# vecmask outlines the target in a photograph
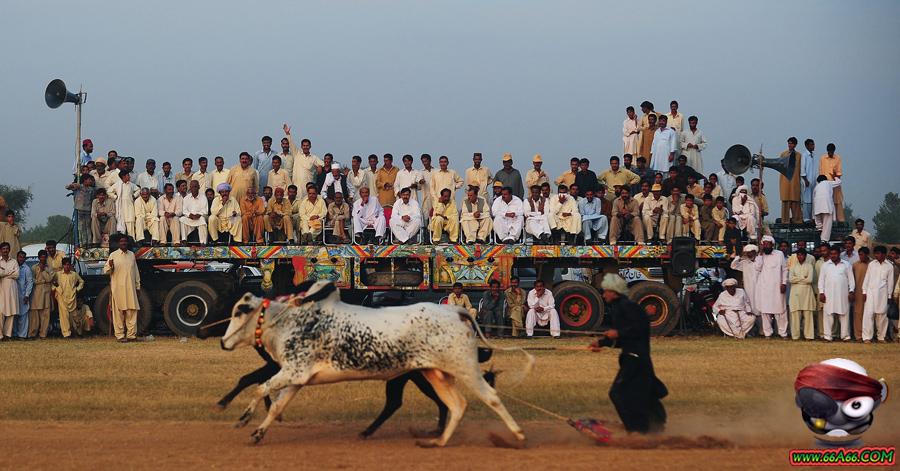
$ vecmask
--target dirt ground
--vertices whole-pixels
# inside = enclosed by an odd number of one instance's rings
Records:
[[[408,423],[393,423],[368,440],[356,439],[355,433],[364,427],[364,423],[320,424],[285,423],[274,426],[262,445],[249,445],[249,429],[235,429],[226,423],[201,423],[146,422],[130,423],[3,422],[5,453],[0,454],[0,467],[9,469],[27,463],[30,469],[193,469],[236,469],[280,467],[310,469],[518,469],[525,467],[532,469],[678,469],[701,466],[705,469],[760,469],[786,465],[788,448],[773,446],[737,447],[727,444],[708,449],[704,443],[678,443],[660,444],[647,440],[608,446],[597,446],[562,424],[542,422],[525,422],[523,427],[530,440],[524,450],[497,449],[487,439],[488,430],[503,433],[496,423],[476,421],[463,424],[449,446],[443,449],[425,449],[417,447],[407,430]]]
[[[791,386],[798,370],[809,363],[839,356],[854,359],[896,388],[900,373],[897,361],[900,346],[752,340],[737,342],[716,337],[655,339],[653,343],[655,368],[671,392],[663,402],[670,415],[665,435],[653,438],[629,437],[623,431],[606,393],[617,369],[616,350],[598,354],[558,351],[536,351],[536,369],[520,383],[516,373],[523,360],[520,353],[496,354],[491,366],[504,370],[498,381],[499,390],[574,418],[589,417],[606,420],[614,435],[610,444],[599,446],[561,422],[514,402],[504,401],[529,438],[525,450],[496,449],[488,434],[512,437],[495,415],[473,397],[458,430],[445,449],[419,449],[408,429],[425,429],[435,424],[435,406],[410,384],[401,410],[370,439],[361,441],[356,436],[380,410],[384,400],[383,383],[366,381],[305,388],[287,408],[284,422],[274,424],[260,445],[251,445],[249,435],[263,417],[259,410],[249,426],[238,430],[232,426],[250,397],[245,391],[226,412],[214,412],[211,406],[239,377],[262,363],[251,349],[223,353],[214,340],[181,342],[170,338],[124,345],[102,338],[75,341],[5,342],[0,347],[0,469],[184,469],[289,468],[436,469],[650,469],[734,469],[787,467],[789,449],[811,447],[813,438],[800,421]],[[874,427],[863,438],[867,445],[895,445],[900,442],[900,403],[895,398],[876,410]],[[497,342],[506,345],[545,346],[585,344],[584,339]]]

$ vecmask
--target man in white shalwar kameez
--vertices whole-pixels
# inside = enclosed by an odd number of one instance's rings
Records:
[[[553,338],[560,338],[560,323],[553,296],[545,287],[543,281],[537,280],[534,284],[534,288],[527,294],[527,304],[529,309],[526,315],[526,333],[527,337],[533,337],[535,325],[541,326],[545,328],[549,323],[550,333]]]
[[[415,242],[421,228],[422,222],[422,213],[421,208],[417,202],[411,198],[411,190],[407,187],[399,191],[400,200],[394,203],[392,214],[390,220],[390,226],[394,239],[394,244],[405,244]]]
[[[743,275],[743,288],[751,304],[751,312],[756,316],[760,315],[754,304],[758,274],[754,265],[758,249],[756,245],[748,244],[743,247],[741,256],[736,255],[730,265],[731,269],[741,271]]]
[[[750,300],[744,290],[737,287],[737,280],[730,278],[722,282],[725,291],[721,292],[712,307],[718,325],[724,333],[737,339],[743,339],[752,328],[755,322],[755,317],[752,312]]]
[[[757,229],[759,213],[759,209],[754,202],[748,195],[748,190],[745,184],[738,187],[737,192],[732,201],[732,215],[737,221],[738,228],[746,231],[747,235],[750,240],[757,240]]]
[[[380,243],[384,235],[386,224],[383,208],[376,198],[370,197],[370,189],[362,186],[359,190],[359,196],[353,204],[352,212],[353,228],[356,235],[356,240],[362,242],[362,236],[365,229],[372,229],[375,231],[376,243]]]
[[[581,217],[576,199],[570,196],[566,185],[559,185],[558,190],[558,195],[554,198],[550,198],[550,207],[549,216],[551,228],[556,234],[557,240],[561,241],[565,241],[570,244],[574,244],[578,233],[581,231]]]
[[[831,237],[832,226],[836,209],[834,203],[834,189],[840,186],[841,182],[840,177],[829,181],[825,175],[819,175],[813,192],[813,210],[814,218],[817,230],[821,231],[820,237],[821,241],[828,242]]]
[[[840,249],[832,246],[829,250],[829,260],[822,265],[819,275],[818,283],[819,301],[823,303],[824,331],[824,337],[825,341],[831,341],[834,321],[834,316],[838,316],[840,323],[840,333],[842,341],[850,341],[850,321],[849,317],[851,302],[854,296],[855,281],[851,265],[840,258]]]
[[[134,201],[138,194],[138,188],[130,181],[131,175],[129,172],[121,172],[119,176],[119,181],[112,185],[111,194],[115,199],[117,231],[120,233],[125,233],[135,238],[139,238],[135,231],[135,214]]]
[[[395,194],[399,199],[401,191],[405,188],[409,188],[411,191],[410,199],[414,202],[419,202],[417,189],[420,185],[422,178],[420,171],[412,168],[413,158],[409,154],[403,156],[402,160],[404,167],[399,170],[394,183]]]
[[[524,220],[524,208],[522,200],[512,194],[512,190],[509,186],[502,189],[501,197],[496,199],[492,205],[493,223],[494,229],[498,238],[498,242],[505,243],[512,243],[518,240],[520,237]]]
[[[18,288],[17,281],[20,275],[20,267],[15,256],[11,256],[10,251],[10,245],[7,241],[0,243],[0,339],[7,338],[12,338],[16,316],[20,315],[18,296]]]
[[[197,230],[198,239],[200,244],[207,244],[207,217],[209,208],[205,196],[200,193],[200,185],[196,180],[192,180],[190,184],[190,189],[189,193],[182,201],[182,216],[179,218],[181,235],[181,240],[186,241],[192,231]]]
[[[889,323],[886,313],[891,292],[894,286],[894,268],[892,264],[885,260],[887,252],[885,246],[877,246],[874,250],[874,260],[869,262],[862,286],[863,298],[865,302],[862,324],[862,338],[865,343],[871,343],[874,331],[877,330],[877,340],[884,343]]]
[[[158,205],[157,200],[150,195],[150,188],[144,187],[140,189],[140,196],[134,200],[135,220],[135,238],[138,240],[146,240],[145,231],[149,233],[150,239],[154,243],[159,242],[159,228]]]
[[[762,250],[754,262],[755,268],[758,272],[754,306],[762,317],[763,333],[767,339],[773,335],[772,320],[777,321],[778,335],[783,338],[788,338],[788,315],[786,311],[786,301],[785,296],[788,278],[788,270],[783,252],[774,248],[775,242],[774,237],[766,235],[762,239]]]
[[[676,165],[675,154],[679,144],[679,137],[676,132],[667,126],[667,119],[666,115],[660,115],[658,119],[658,127],[654,134],[651,150],[652,162],[651,168],[659,172],[667,173],[669,168]]]
[[[533,237],[535,241],[539,241],[542,243],[549,243],[552,231],[549,216],[549,200],[541,195],[539,186],[533,185],[530,189],[530,196],[523,204],[526,232]]]
[[[707,145],[707,141],[702,131],[697,128],[698,119],[695,115],[688,118],[689,129],[680,133],[680,146],[682,154],[687,158],[687,165],[703,175],[703,167],[702,152]]]
[[[819,167],[815,163],[815,158],[814,154],[815,146],[814,140],[810,139],[805,139],[805,150],[802,154],[801,161],[799,166],[801,173],[801,206],[804,221],[812,221],[814,217],[813,211],[813,194]]]
[[[639,151],[639,138],[640,130],[639,125],[634,108],[631,106],[626,107],[626,117],[623,122],[623,154],[630,154],[633,156],[637,156]]]

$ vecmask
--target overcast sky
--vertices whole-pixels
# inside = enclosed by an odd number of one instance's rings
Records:
[[[598,174],[611,155],[621,155],[623,109],[647,99],[663,109],[675,98],[686,115],[696,114],[709,143],[704,155],[706,173],[717,168],[726,148],[738,142],[776,157],[790,135],[815,138],[822,153],[827,142],[835,142],[845,164],[845,195],[858,213],[870,220],[886,191],[899,191],[897,157],[886,147],[900,117],[900,1],[617,2],[565,1],[418,1],[122,2],[5,1],[0,16],[0,90],[3,94],[0,128],[5,148],[0,183],[30,186],[35,194],[29,222],[40,223],[49,215],[72,212],[64,188],[74,156],[74,110],[70,104],[52,111],[45,106],[42,93],[50,80],[61,77],[71,89],[82,84],[89,95],[84,110],[84,137],[92,137],[98,156],[111,149],[136,157],[140,168],[147,157],[178,162],[185,157],[225,155],[230,166],[240,151],[256,151],[262,134],[280,138],[282,121],[294,125],[294,134],[311,138],[315,154],[333,153],[342,164],[355,154],[446,154],[461,174],[476,150],[484,153],[486,165],[495,171],[504,152],[511,152],[523,174],[533,153],[542,153],[548,173],[561,174],[571,156],[588,156]],[[767,188],[773,213],[778,211],[777,174],[768,171]]]

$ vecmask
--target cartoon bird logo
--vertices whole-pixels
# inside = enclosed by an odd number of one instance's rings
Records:
[[[865,368],[853,361],[840,358],[834,358],[805,367],[799,372],[795,382],[795,400],[802,413],[802,418],[807,427],[813,432],[818,440],[832,446],[843,446],[855,444],[864,432],[870,428],[874,419],[873,411],[888,399],[888,387],[884,380],[876,380],[868,376]]]

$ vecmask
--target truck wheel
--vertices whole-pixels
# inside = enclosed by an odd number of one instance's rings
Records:
[[[680,303],[674,291],[664,283],[652,281],[642,281],[634,284],[629,288],[629,298],[644,308],[650,319],[651,335],[658,336],[663,336],[668,334],[676,327],[681,315]]]
[[[100,291],[93,304],[94,333],[98,335],[114,335],[110,300],[111,294],[111,289],[108,285]],[[153,306],[151,298],[146,290],[138,290],[138,301],[139,307],[137,323],[138,333],[143,333],[147,331],[152,321],[153,315]]]
[[[575,281],[565,281],[555,285],[552,291],[557,304],[557,309],[560,319],[561,330],[588,331],[593,330],[601,325],[604,315],[604,307],[600,293],[592,286],[586,283]]]
[[[203,321],[218,306],[218,294],[206,283],[195,281],[185,281],[172,288],[166,296],[163,305],[164,320],[169,328],[177,335],[187,337],[194,336]]]

